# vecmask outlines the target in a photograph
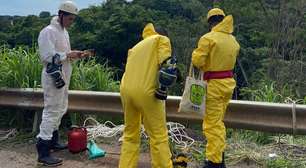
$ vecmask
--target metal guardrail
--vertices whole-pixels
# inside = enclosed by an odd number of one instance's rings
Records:
[[[256,102],[246,101],[238,101],[232,100],[230,103],[224,120],[227,127],[233,128],[246,129],[268,132],[296,134],[306,134],[306,106],[304,105],[283,104],[275,103]],[[85,91],[84,91],[69,91],[69,103],[68,112],[79,112],[112,115],[123,115],[119,93]],[[43,94],[42,90],[32,89],[0,89],[0,107],[10,107],[26,109],[42,110],[43,106]],[[202,117],[198,115],[186,113],[178,113],[177,111],[179,104],[181,98],[176,96],[169,96],[166,102],[167,119],[171,121],[182,121],[191,123],[202,122]]]

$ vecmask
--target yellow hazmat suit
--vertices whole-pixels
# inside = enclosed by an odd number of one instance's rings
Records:
[[[224,18],[222,22],[213,27],[211,32],[208,33],[201,37],[198,43],[198,47],[193,51],[192,60],[193,65],[207,73],[208,72],[216,72],[233,70],[240,47],[234,36],[232,36],[233,28],[233,17],[230,15]],[[223,121],[227,106],[232,96],[236,83],[234,79],[230,77],[231,78],[215,79],[211,79],[207,80],[208,84],[207,90],[206,113],[203,124],[203,132],[207,140],[206,151],[206,159],[215,163],[222,163],[222,154],[225,148],[225,144],[226,130]]]
[[[143,40],[129,50],[125,72],[122,79],[120,89],[121,98],[123,105],[125,125],[123,136],[123,141],[119,165],[120,168],[136,168],[138,161],[140,142],[140,131],[142,121],[150,140],[150,148],[152,168],[172,168],[171,155],[168,142],[168,134],[166,125],[165,106],[165,102],[155,98],[154,93],[157,87],[157,74],[161,63],[171,56],[171,46],[169,38],[156,33],[153,24],[149,23],[143,30]]]

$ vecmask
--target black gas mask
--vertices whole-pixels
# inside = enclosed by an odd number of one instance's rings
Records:
[[[62,65],[60,61],[60,56],[59,54],[55,54],[52,58],[52,63],[48,63],[47,65],[46,72],[50,75],[54,82],[55,87],[59,89],[65,86],[65,82],[63,78],[62,71]]]
[[[161,100],[166,100],[167,98],[167,92],[168,88],[172,86],[176,81],[177,77],[177,69],[176,65],[177,61],[175,57],[174,56],[164,62],[161,66],[161,67],[158,73],[158,79],[159,87],[155,92],[155,97]]]

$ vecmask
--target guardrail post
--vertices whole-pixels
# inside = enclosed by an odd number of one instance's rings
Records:
[[[24,112],[26,110],[21,109],[23,110],[16,110],[16,124],[18,129],[25,127],[24,126],[24,119],[25,121]]]
[[[33,124],[32,130],[32,134],[34,134],[38,132],[40,123],[41,123],[42,117],[42,111],[40,110],[36,110],[35,112]]]

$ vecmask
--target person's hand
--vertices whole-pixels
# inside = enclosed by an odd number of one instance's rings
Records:
[[[82,51],[74,50],[68,53],[67,54],[67,58],[71,60],[79,59],[82,55],[83,52]]]
[[[93,56],[95,55],[95,50],[93,49],[90,49],[82,51],[81,58]]]
[[[89,57],[90,55],[90,53],[83,51],[80,57],[81,58]]]

